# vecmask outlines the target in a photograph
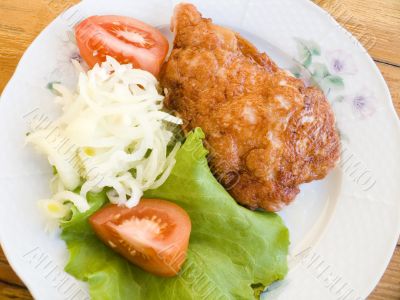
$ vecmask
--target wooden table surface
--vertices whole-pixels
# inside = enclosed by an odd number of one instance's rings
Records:
[[[397,112],[400,116],[400,0],[315,0],[316,3],[328,11],[347,29],[360,40],[373,58],[388,83]],[[24,51],[41,30],[65,9],[78,1],[74,0],[0,0],[0,90],[1,92],[12,75],[17,64]],[[392,260],[380,282],[368,299],[373,300],[400,300],[400,243],[398,243]],[[32,299],[31,295],[19,278],[14,273],[0,249],[0,299]]]

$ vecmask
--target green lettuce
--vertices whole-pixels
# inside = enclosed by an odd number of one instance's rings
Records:
[[[151,300],[156,299],[256,299],[264,288],[275,281],[283,278],[287,272],[287,257],[289,241],[289,232],[277,214],[249,210],[239,206],[217,181],[210,171],[206,158],[207,153],[202,143],[204,135],[200,128],[188,135],[186,141],[176,156],[176,164],[169,178],[160,188],[146,192],[145,196],[170,200],[184,208],[190,216],[192,224],[188,256],[179,275],[172,278],[157,277],[136,267],[104,245],[96,236],[87,221],[88,217],[107,202],[105,193],[89,194],[88,199],[92,209],[84,213],[80,213],[75,210],[70,220],[62,224],[62,237],[67,244],[70,254],[70,259],[64,270],[81,280],[87,281],[92,299],[110,300],[135,299]]]

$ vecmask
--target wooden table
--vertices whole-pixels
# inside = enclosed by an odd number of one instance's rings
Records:
[[[395,106],[400,116],[400,0],[315,0],[315,2],[328,11],[346,28],[362,42],[380,69],[390,88]],[[27,47],[42,29],[54,18],[65,9],[78,1],[74,0],[0,0],[0,91],[2,91],[13,72],[21,56]],[[368,299],[373,300],[400,300],[400,243],[398,243],[392,260],[379,284]],[[12,270],[0,249],[0,299],[33,299],[24,285]]]

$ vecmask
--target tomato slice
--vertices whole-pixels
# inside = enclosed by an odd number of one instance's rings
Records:
[[[132,208],[129,208],[111,204],[103,208],[90,217],[89,221],[94,230],[104,243],[136,265],[147,271],[160,276],[170,277],[176,275],[179,271],[186,258],[186,254],[188,246],[191,227],[191,222],[189,216],[182,208],[175,204],[164,200],[156,199],[142,199],[138,205]]]
[[[169,45],[167,39],[155,28],[145,23],[135,19],[128,17],[109,15],[103,16],[92,16],[82,21],[75,29],[76,38],[80,53],[91,69],[97,63],[105,61],[107,55],[113,57],[121,63],[132,63],[135,68],[139,68],[148,71],[157,76],[161,66],[167,54]]]

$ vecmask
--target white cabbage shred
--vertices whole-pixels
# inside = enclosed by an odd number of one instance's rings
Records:
[[[52,218],[59,218],[67,214],[72,202],[81,213],[89,208],[85,195],[90,191],[97,192],[108,186],[107,196],[112,203],[132,207],[137,205],[145,190],[159,187],[168,177],[175,163],[175,155],[180,146],[179,142],[174,143],[173,124],[181,124],[182,120],[163,111],[163,97],[157,90],[158,82],[152,74],[146,71],[132,68],[130,64],[122,65],[109,56],[102,65],[97,65],[86,73],[80,72],[77,91],[73,92],[59,84],[54,84],[53,88],[59,95],[55,100],[61,106],[62,114],[49,128],[37,128],[28,135],[27,140],[48,157],[50,163],[58,171],[52,181],[53,196],[49,199],[41,201],[41,204]],[[80,194],[72,193],[81,185]],[[59,144],[69,144],[61,150]]]

